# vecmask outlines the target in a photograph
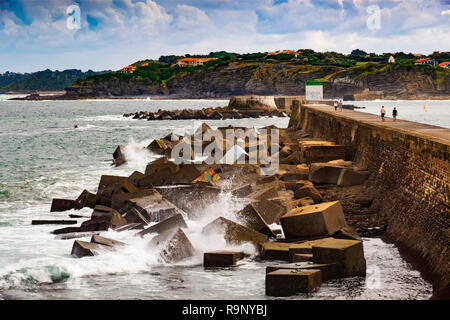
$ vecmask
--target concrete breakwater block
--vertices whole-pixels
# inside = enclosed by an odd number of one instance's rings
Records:
[[[187,225],[182,215],[180,214],[176,214],[154,225],[143,230],[136,234],[136,236],[138,236],[142,237],[148,234],[156,233],[160,234],[171,230],[177,228],[187,228]]]
[[[77,221],[73,220],[32,220],[32,225],[44,225],[53,224],[64,225],[77,224]]]
[[[144,225],[141,223],[128,223],[128,224],[115,228],[113,228],[114,231],[119,232],[130,230],[143,229],[144,229]]]
[[[332,238],[325,238],[321,239],[306,241],[299,243],[293,243],[277,241],[268,241],[260,244],[259,248],[261,258],[265,260],[277,260],[292,261],[294,254],[312,254],[312,247],[314,244],[318,244],[326,240]]]
[[[268,241],[268,237],[261,233],[232,221],[222,217],[219,217],[207,225],[202,229],[202,233],[206,234],[211,233],[224,232],[224,238],[228,244],[240,244],[244,243],[249,242],[257,246],[261,243]]]
[[[118,193],[113,195],[110,200],[110,207],[113,208],[121,213],[124,213],[133,207],[135,203],[133,203],[128,200],[149,196],[153,196],[157,199],[162,198],[160,194],[153,188],[146,188],[144,189],[139,189],[139,191],[131,193]]]
[[[74,200],[62,199],[54,198],[52,201],[50,212],[60,212],[70,210],[75,208],[75,202]]]
[[[311,292],[322,284],[322,278],[321,271],[317,269],[303,270],[298,270],[280,269],[266,274],[265,287],[266,295],[271,296],[289,296],[301,293],[309,293]]]
[[[270,237],[276,238],[276,235],[272,231],[258,210],[252,204],[248,204],[245,208],[236,213],[237,217],[242,221],[245,226],[257,231]]]
[[[279,218],[285,213],[285,209],[274,201],[268,200],[269,199],[264,199],[262,200],[250,202],[253,206],[260,214],[263,218],[266,223],[270,225],[270,224],[277,223],[279,222]]]
[[[92,235],[90,243],[95,243],[111,247],[121,247],[127,245],[123,242],[115,240],[100,236],[101,235]]]
[[[292,257],[292,259],[290,261],[294,263],[299,262],[304,262],[313,261],[313,258],[312,254],[294,254]]]
[[[92,193],[87,190],[83,190],[79,197],[75,200],[74,209],[79,210],[85,207],[94,208],[97,202],[99,197],[95,194]]]
[[[145,175],[152,175],[158,173],[156,172],[167,171],[173,173],[175,173],[180,169],[178,165],[170,161],[167,157],[163,156],[147,164],[145,171]]]
[[[122,145],[118,145],[118,146],[113,153],[113,163],[115,166],[119,166],[125,163],[126,162],[125,151],[125,147]]]
[[[313,261],[316,263],[337,263],[340,275],[343,277],[362,276],[366,276],[366,259],[365,261],[362,241],[341,239],[329,239],[326,241],[312,246]]]
[[[342,169],[339,177],[337,183],[338,186],[345,186],[360,185],[364,183],[367,179],[369,177],[370,173],[369,171],[356,171],[352,169]]]
[[[333,142],[327,141],[299,141],[300,157],[300,161],[303,163],[322,162],[326,162],[338,159],[345,159],[346,151],[346,147],[342,145],[337,145]]]
[[[133,207],[124,214],[123,216],[127,221],[129,223],[140,223],[144,225],[148,225],[150,223],[149,222],[137,209]]]
[[[127,177],[122,176],[102,175],[99,182],[97,194],[98,197],[102,197],[110,199],[114,194],[121,193],[133,193],[138,191],[137,187],[133,185]]]
[[[337,184],[342,170],[346,168],[344,166],[336,165],[325,163],[312,163],[310,166],[309,176],[309,180],[315,183],[320,183]]]
[[[290,211],[279,219],[286,238],[294,238],[314,236],[325,236],[333,234],[345,226],[345,219],[340,201],[335,201],[333,202],[329,202],[297,208]]]
[[[72,248],[71,255],[80,258],[87,256],[92,256],[97,255],[102,252],[109,251],[111,250],[111,247],[105,245],[78,240],[75,240]]]
[[[308,264],[302,263],[291,263],[287,264],[282,264],[267,266],[266,269],[266,274],[274,271],[282,269],[291,270],[307,270],[316,269],[322,271],[322,281],[326,281],[335,279],[339,278],[338,265],[334,263],[329,264],[325,264],[309,263]]]
[[[160,256],[163,261],[167,263],[175,263],[190,257],[195,253],[195,250],[191,243],[183,231],[179,228],[180,229],[173,229],[167,232],[160,234],[154,238],[149,242],[149,247],[158,247],[160,250]]]
[[[232,266],[236,265],[237,261],[238,261],[244,258],[244,252],[222,251],[213,251],[204,253],[203,265],[205,268],[216,267],[223,267]]]
[[[301,187],[299,187],[294,191],[295,198],[300,199],[307,197],[311,198],[315,204],[323,201],[323,197],[322,196],[316,188],[312,185],[305,185]]]

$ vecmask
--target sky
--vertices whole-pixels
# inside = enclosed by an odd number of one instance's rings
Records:
[[[212,51],[226,51],[240,53],[306,49],[347,53],[357,48],[369,52],[407,52],[429,54],[435,51],[450,51],[450,0],[213,0],[0,0],[0,72],[33,72],[46,69],[117,70],[138,60],[157,59],[162,55],[207,54]]]

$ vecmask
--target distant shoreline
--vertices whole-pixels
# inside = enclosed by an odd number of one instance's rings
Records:
[[[149,95],[129,96],[116,96],[94,97],[83,97],[73,98],[66,96],[64,91],[42,91],[31,93],[10,92],[1,94],[7,96],[7,95],[16,96],[16,97],[7,100],[33,101],[52,100],[56,101],[59,100],[67,100],[71,101],[82,100],[141,100],[145,101],[148,97],[151,100],[229,100],[232,96],[216,97],[206,97],[184,96],[175,95],[173,96],[153,96]],[[428,100],[434,100],[438,101],[443,100],[450,100],[450,96],[414,96],[409,99],[404,97],[389,97],[381,99],[370,99],[346,100],[347,101],[388,101],[409,100],[413,101]],[[337,97],[335,98],[328,98],[329,100],[336,99],[340,99]],[[17,95],[23,95],[23,97],[17,97]],[[277,95],[273,97],[282,96],[283,95]]]

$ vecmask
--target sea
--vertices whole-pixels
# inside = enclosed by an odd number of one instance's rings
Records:
[[[165,109],[197,108],[225,106],[229,100],[152,100],[144,99],[53,101],[8,101],[9,96],[0,94],[0,299],[38,299],[42,300],[141,299],[175,300],[182,299],[220,300],[277,299],[265,295],[265,266],[275,263],[258,260],[253,248],[248,246],[227,246],[221,235],[204,236],[201,232],[203,226],[220,216],[229,217],[245,205],[228,192],[223,192],[219,200],[200,213],[201,220],[188,221],[187,235],[197,252],[193,257],[175,264],[166,264],[159,259],[159,253],[147,248],[148,238],[133,237],[136,231],[117,232],[113,231],[103,232],[103,236],[126,242],[128,246],[96,256],[78,259],[70,256],[73,240],[59,240],[50,231],[64,226],[46,225],[30,225],[33,219],[68,219],[68,214],[90,215],[92,210],[87,208],[78,211],[50,212],[52,198],[75,199],[85,189],[95,193],[102,174],[129,175],[135,170],[144,171],[146,164],[156,157],[144,149],[154,138],[159,138],[171,132],[182,134],[194,128],[198,121],[188,120],[145,121],[123,117],[124,113]],[[384,242],[378,238],[363,238],[364,252],[367,263],[367,276],[327,281],[317,290],[309,294],[300,294],[283,299],[305,300],[342,299],[430,299],[433,289],[408,262],[403,260],[394,244]],[[450,128],[450,101],[357,101],[357,105],[367,107],[358,111],[376,113],[383,103],[388,108],[395,105],[399,111],[399,118],[423,122]],[[223,249],[246,251],[251,256],[239,262],[236,267],[207,270],[202,267],[203,252]],[[258,119],[218,120],[206,121],[212,128],[231,124],[256,128],[273,124],[281,128],[287,126],[289,118],[262,118]],[[111,166],[112,153],[119,144],[123,144],[128,162],[120,167]]]

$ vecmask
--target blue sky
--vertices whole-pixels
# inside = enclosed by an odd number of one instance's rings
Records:
[[[223,50],[239,53],[308,48],[320,51],[335,51],[346,53],[357,48],[376,53],[401,51],[427,54],[436,51],[450,51],[450,0],[222,0],[60,0],[0,0],[0,71],[32,72],[48,68],[61,70],[70,68],[99,70],[116,69],[139,60],[173,54],[200,54]],[[80,29],[69,28],[67,22],[70,18],[66,11],[69,6],[76,4],[80,9]]]

